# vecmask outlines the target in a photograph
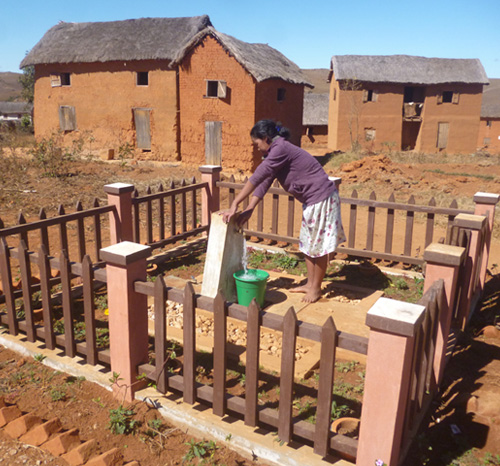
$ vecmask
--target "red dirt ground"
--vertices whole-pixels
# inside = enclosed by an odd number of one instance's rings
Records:
[[[464,465],[500,464],[500,457],[488,463],[476,459],[469,451],[475,448],[481,457],[487,454],[500,455],[500,406],[498,402],[500,391],[500,331],[495,326],[500,315],[500,277],[498,269],[500,262],[500,230],[497,225],[491,250],[487,299],[477,314],[469,331],[461,338],[447,371],[442,398],[436,403],[436,412],[409,455],[413,465]],[[330,163],[325,166],[329,174],[342,177],[341,196],[348,196],[355,187],[362,198],[367,198],[372,189],[376,191],[378,199],[387,199],[395,190],[397,199],[404,202],[413,194],[417,203],[427,203],[433,195],[438,205],[447,206],[456,198],[460,207],[472,208],[471,198],[477,191],[500,193],[500,166],[498,158],[488,156],[464,157],[413,155],[412,159],[393,154],[366,157],[336,166]],[[0,217],[7,226],[15,224],[20,210],[33,219],[42,207],[48,208],[47,215],[52,216],[61,202],[68,211],[73,211],[77,199],[81,199],[85,209],[96,195],[105,203],[102,185],[114,182],[132,182],[143,192],[146,185],[156,186],[160,181],[166,186],[172,178],[199,176],[197,168],[131,163],[124,164],[77,161],[70,165],[71,176],[63,178],[41,178],[33,166],[12,167],[0,174]],[[67,426],[76,423],[84,437],[94,435],[107,445],[119,444],[127,454],[140,447],[146,450],[155,447],[140,442],[139,436],[114,436],[107,429],[109,407],[116,405],[107,392],[87,382],[69,384],[66,402],[52,401],[46,390],[56,381],[65,385],[67,376],[58,375],[47,385],[42,376],[40,383],[27,383],[18,387],[10,386],[8,394],[13,401],[21,400],[25,409],[46,417],[54,414],[69,415]],[[0,431],[0,457],[11,458],[7,464],[16,464],[24,454],[34,464],[45,464],[46,459],[37,456],[40,452],[7,440]],[[2,367],[2,384],[29,366],[37,375],[40,365],[32,361],[17,362],[21,359],[2,348],[0,352],[0,363],[16,360]],[[142,464],[179,464],[187,449],[185,443],[190,439],[179,431],[172,431],[168,441],[175,442],[176,460],[155,463],[143,459]],[[221,452],[223,464],[250,464],[228,452]],[[156,414],[137,404],[135,408],[145,421]],[[64,409],[69,404],[75,409]]]

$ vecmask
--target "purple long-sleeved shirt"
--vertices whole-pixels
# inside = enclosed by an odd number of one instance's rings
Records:
[[[262,198],[276,178],[285,190],[294,196],[297,200],[305,205],[311,205],[324,200],[331,196],[336,189],[335,185],[330,179],[318,161],[306,151],[292,144],[281,137],[276,137],[271,144],[267,156],[257,168],[249,180],[256,188],[252,195]]]

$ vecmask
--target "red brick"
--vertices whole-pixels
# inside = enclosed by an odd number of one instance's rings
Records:
[[[81,441],[80,440],[78,432],[78,429],[72,429],[57,435],[41,445],[41,448],[49,452],[55,456],[60,456],[79,445]]]
[[[83,465],[96,451],[98,447],[97,442],[94,438],[88,441],[73,449],[61,457],[63,459],[71,466],[76,466]]]
[[[21,416],[23,414],[22,413],[17,406],[7,406],[9,407],[4,407],[0,409],[0,427],[4,426],[13,420]]]
[[[39,446],[48,440],[52,434],[59,432],[62,428],[61,422],[58,418],[54,418],[34,428],[22,436],[21,436],[20,440],[25,443],[35,446]]]
[[[110,450],[97,457],[92,459],[86,463],[86,466],[119,466],[123,465],[123,457],[121,453],[116,447]]]
[[[16,439],[27,432],[34,427],[39,425],[43,422],[40,417],[28,413],[17,418],[7,424],[4,429],[4,432],[9,436]]]

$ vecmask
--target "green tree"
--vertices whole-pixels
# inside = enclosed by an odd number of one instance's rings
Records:
[[[34,66],[30,65],[32,66],[27,66],[23,68],[23,74],[19,77],[19,81],[22,87],[21,94],[22,98],[29,103],[33,103],[34,99],[35,70]]]

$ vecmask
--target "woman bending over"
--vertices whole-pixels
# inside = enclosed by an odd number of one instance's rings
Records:
[[[328,264],[328,256],[341,243],[346,240],[341,221],[339,196],[335,183],[330,180],[320,164],[311,154],[287,141],[288,131],[284,128],[279,129],[272,120],[259,120],[251,130],[250,135],[254,144],[264,155],[264,159],[236,197],[228,210],[222,213],[223,219],[226,223],[235,215],[239,204],[251,195],[248,205],[238,218],[238,225],[245,223],[251,216],[253,211],[270,187],[276,178],[283,188],[303,204],[303,213],[299,241],[299,250],[304,253],[307,269],[307,282],[291,291],[305,293],[302,302],[316,302],[321,296],[321,286]]]

